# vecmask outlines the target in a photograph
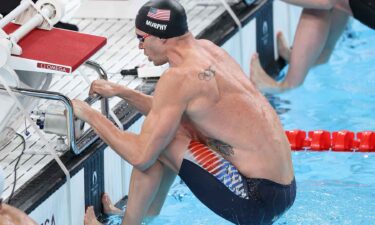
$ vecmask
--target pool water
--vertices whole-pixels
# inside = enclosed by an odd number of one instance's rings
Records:
[[[356,132],[366,130],[375,130],[375,31],[370,30],[355,21],[339,42],[328,64],[317,67],[311,70],[303,86],[295,90],[276,96],[268,96],[271,102],[277,111],[286,130],[294,129],[313,130],[322,129],[333,131],[346,129]],[[375,153],[306,152],[294,152],[292,154],[297,184],[297,197],[293,207],[275,223],[291,225],[298,224],[365,224],[375,224]],[[213,213],[197,200],[182,182],[178,178],[172,187],[160,216],[150,223],[156,225],[225,225],[229,223]],[[121,218],[113,216],[107,224],[120,224]]]

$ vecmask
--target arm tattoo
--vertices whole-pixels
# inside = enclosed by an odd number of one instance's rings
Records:
[[[225,143],[221,141],[215,139],[209,138],[207,140],[207,145],[213,150],[225,156],[230,156],[234,155],[233,147],[232,146]]]
[[[201,80],[209,81],[213,77],[216,75],[216,71],[212,69],[211,65],[209,68],[204,70],[198,74],[198,78]]]

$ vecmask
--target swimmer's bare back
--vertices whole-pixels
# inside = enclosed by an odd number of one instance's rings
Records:
[[[203,40],[198,40],[197,45],[184,51],[184,62],[173,69],[172,77],[177,75],[183,85],[190,92],[194,93],[187,106],[185,113],[196,129],[206,137],[211,138],[206,142],[216,143],[216,149],[242,173],[248,177],[266,178],[282,184],[290,184],[294,177],[289,144],[277,115],[267,100],[249,81],[240,67],[226,52],[209,41]]]

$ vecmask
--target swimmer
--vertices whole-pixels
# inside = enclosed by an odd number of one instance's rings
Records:
[[[278,51],[280,56],[290,63],[287,74],[283,81],[277,82],[270,77],[264,70],[261,65],[257,54],[252,55],[250,70],[250,79],[260,90],[266,93],[281,93],[295,88],[301,85],[304,81],[310,68],[316,65],[324,64],[328,61],[337,41],[343,32],[350,16],[352,16],[370,28],[375,29],[375,0],[328,0],[318,1],[312,0],[308,1],[302,0],[285,0],[283,1],[300,6],[304,8],[298,24],[294,40],[292,52],[287,45],[281,33],[277,34]]]
[[[208,40],[198,40],[189,32],[185,10],[176,0],[151,0],[141,7],[136,18],[136,34],[139,41],[139,47],[154,65],[169,63],[170,67],[161,77],[156,86],[154,96],[147,96],[137,91],[106,81],[97,81],[92,84],[89,95],[98,94],[105,97],[119,96],[135,107],[146,116],[140,134],[135,134],[120,130],[101,114],[82,101],[73,100],[74,112],[77,117],[89,123],[102,139],[124,159],[135,167],[132,174],[127,209],[122,224],[140,224],[154,205],[158,206],[162,205],[165,194],[177,173],[200,201],[218,215],[235,224],[271,224],[292,206],[296,195],[296,186],[291,157],[290,145],[277,115],[267,100],[252,84],[232,57],[222,49]],[[89,207],[85,219],[85,225],[97,224]]]

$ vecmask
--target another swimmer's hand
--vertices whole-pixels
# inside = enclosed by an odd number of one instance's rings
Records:
[[[105,98],[116,96],[121,92],[122,86],[115,83],[110,82],[105,80],[96,80],[92,82],[89,92],[89,96],[93,96],[93,95],[97,94]]]
[[[74,114],[76,117],[86,122],[90,123],[90,121],[89,121],[92,116],[96,111],[90,107],[87,103],[79,100],[72,100],[72,102]]]

